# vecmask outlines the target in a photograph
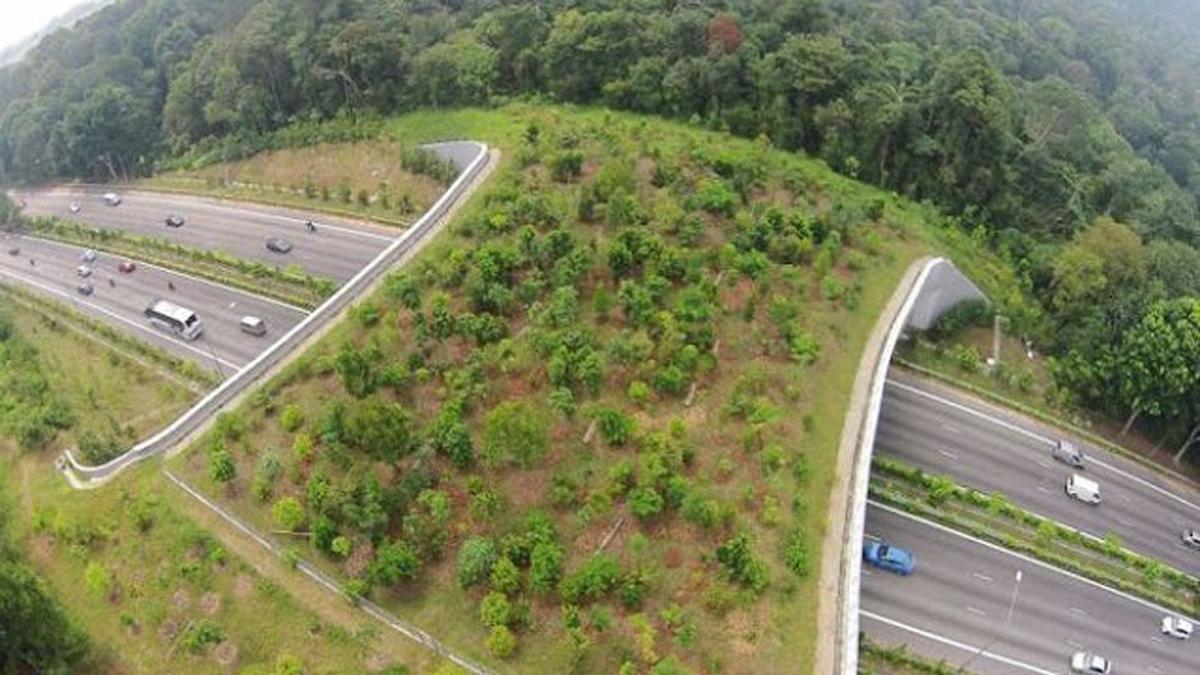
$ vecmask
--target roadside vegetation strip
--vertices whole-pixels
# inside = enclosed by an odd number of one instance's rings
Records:
[[[1190,615],[1200,610],[1200,580],[1160,561],[1128,550],[1113,534],[1098,539],[1015,506],[999,493],[986,494],[956,484],[948,477],[931,475],[890,458],[875,457],[870,496],[879,501],[1035,558],[1108,586]]]
[[[96,320],[46,296],[9,284],[0,283],[0,292],[7,294],[16,301],[23,301],[24,305],[50,319],[83,328],[102,337],[109,342],[141,356],[151,362],[168,369],[182,377],[207,389],[214,387],[221,381],[214,374],[181,357],[175,356],[164,350],[132,337],[102,321]]]
[[[865,632],[860,638],[859,644],[860,662],[858,672],[864,675],[948,675],[973,672],[954,668],[948,664],[946,660],[936,660],[911,652],[907,644],[887,646],[874,642]]]
[[[968,392],[1057,428],[1061,428],[1086,441],[1140,465],[1170,479],[1184,482],[1191,487],[1196,487],[1196,482],[1144,456],[1132,451],[1072,422],[1048,413],[1038,408],[1012,398],[988,388],[983,387],[927,365],[919,364],[909,359],[897,356],[893,359],[893,363],[911,371],[937,380]]]
[[[335,281],[310,275],[299,269],[269,267],[259,262],[243,260],[222,252],[190,248],[163,239],[129,234],[119,230],[99,229],[53,218],[34,217],[24,223],[37,236],[65,243],[104,250],[172,270],[311,310],[335,291],[338,285]]]
[[[356,220],[366,220],[401,230],[410,226],[415,218],[396,218],[379,214],[368,210],[359,211],[332,207],[326,200],[309,198],[302,192],[295,194],[291,188],[254,184],[237,184],[230,186],[212,186],[206,179],[187,177],[174,177],[160,176],[133,184],[132,188],[141,191],[184,196],[201,196],[225,200],[233,200],[269,206],[296,209]],[[419,216],[420,210],[414,207],[413,216]]]

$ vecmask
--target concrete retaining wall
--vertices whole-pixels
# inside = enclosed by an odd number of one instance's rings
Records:
[[[840,675],[856,675],[858,671],[859,629],[859,610],[862,564],[862,543],[870,469],[883,393],[892,356],[898,342],[908,329],[925,330],[944,312],[965,299],[987,299],[976,286],[946,259],[936,257],[925,264],[894,319],[877,360],[862,420],[852,469],[849,478],[850,490],[847,501],[838,596],[839,615],[834,672]]]

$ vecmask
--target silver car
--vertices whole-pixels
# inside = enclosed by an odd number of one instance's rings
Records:
[[[1090,652],[1079,651],[1074,653],[1071,659],[1071,668],[1072,672],[1090,675],[1108,675],[1112,669],[1112,665],[1109,660]]]
[[[1200,532],[1194,529],[1189,528],[1184,530],[1181,534],[1181,540],[1184,545],[1195,550],[1200,550]]]

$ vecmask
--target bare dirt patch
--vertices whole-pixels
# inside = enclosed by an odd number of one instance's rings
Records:
[[[171,603],[175,610],[182,612],[190,606],[191,598],[185,589],[178,589],[172,596]]]
[[[250,595],[254,588],[254,581],[248,574],[241,574],[234,580],[233,591],[234,597],[239,598],[245,598]]]
[[[172,640],[179,632],[179,623],[173,619],[168,619],[159,627],[158,634],[159,638],[165,642]]]
[[[228,640],[217,645],[212,651],[212,656],[215,661],[221,665],[227,667],[231,666],[237,661],[238,653],[238,649],[236,645]]]
[[[221,606],[221,597],[216,593],[211,591],[204,594],[200,600],[200,608],[205,614],[211,616],[217,613]]]

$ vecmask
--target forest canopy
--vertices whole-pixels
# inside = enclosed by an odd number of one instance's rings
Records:
[[[1200,5],[1184,0],[750,0],[744,1],[582,0],[123,0],[48,38],[19,64],[0,70],[0,183],[35,182],[67,177],[105,181],[147,174],[183,153],[228,159],[262,149],[264,136],[289,125],[335,119],[347,125],[414,108],[500,104],[514,97],[542,97],[673,117],[822,157],[840,172],[942,207],[1014,264],[1038,310],[1019,317],[1018,328],[1060,358],[1058,376],[1082,402],[1127,414],[1134,407],[1115,378],[1121,340],[1161,301],[1200,293],[1194,271],[1200,237]],[[1085,232],[1098,217],[1128,231],[1144,254],[1146,275],[1125,284],[1097,265]],[[1187,425],[1200,409],[1200,391],[1187,390],[1188,403],[1146,413],[1163,425]]]

